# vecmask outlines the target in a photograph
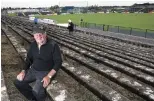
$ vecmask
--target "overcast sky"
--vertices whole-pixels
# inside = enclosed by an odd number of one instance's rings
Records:
[[[148,2],[150,3],[154,3],[154,0],[147,1],[143,0],[120,0],[122,1],[118,0],[1,0],[1,7],[49,7],[54,5],[67,6],[85,6],[89,5],[88,6],[92,5],[107,6],[120,6],[124,5],[125,6],[129,6],[135,3],[144,3]]]

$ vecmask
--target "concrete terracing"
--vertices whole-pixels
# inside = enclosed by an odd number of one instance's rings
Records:
[[[6,85],[5,84],[5,80],[3,74],[3,72],[1,72],[1,101],[10,101],[9,98],[7,91]]]
[[[46,89],[50,96],[55,101],[126,101],[154,101],[154,49],[148,44],[143,42],[141,43],[131,41],[129,42],[120,41],[120,39],[113,39],[113,36],[109,36],[103,35],[103,36],[96,32],[76,31],[71,35],[68,34],[68,30],[64,27],[60,27],[56,25],[43,25],[48,28],[47,33],[49,38],[55,41],[59,44],[63,59],[62,68],[58,72],[56,76],[52,80],[51,84]],[[15,48],[18,53],[22,58],[24,60],[30,43],[32,42],[32,28],[33,24],[29,22],[24,22],[16,19],[4,18],[3,20],[3,24],[8,24],[8,32],[3,26],[2,28],[5,32],[12,44]],[[149,45],[147,48],[144,44],[145,44]],[[133,43],[135,43],[141,44],[139,45]]]

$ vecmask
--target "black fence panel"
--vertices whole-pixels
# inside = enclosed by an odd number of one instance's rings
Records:
[[[151,38],[154,39],[154,30],[145,29],[141,29],[128,27],[117,26],[109,25],[101,24],[89,23],[85,22],[81,22],[80,25],[80,27],[89,28],[93,29],[97,29],[105,31],[109,31],[112,32],[125,34],[130,35],[138,36],[147,38]]]
[[[131,35],[143,37],[145,37],[145,30],[141,29],[134,29],[136,28],[132,29]]]
[[[109,31],[113,32],[118,33],[118,27],[117,26],[113,26],[109,25],[108,31]]]
[[[146,34],[145,37],[148,38],[154,39],[154,30],[147,30],[145,34]]]
[[[121,33],[129,35],[131,34],[132,29],[130,28],[123,27],[119,27],[119,33]]]

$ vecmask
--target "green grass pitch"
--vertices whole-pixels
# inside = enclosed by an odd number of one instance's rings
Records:
[[[60,15],[41,15],[36,17],[43,18],[48,18],[53,19],[57,21],[59,22],[57,23],[67,23],[68,19],[71,19],[74,23],[79,24],[81,17],[86,22],[99,24],[103,24],[119,26],[128,27],[144,29],[150,29],[154,30],[154,14],[146,13],[139,14],[131,13],[128,14],[124,13],[113,13],[105,14],[96,13],[92,14],[76,14]]]

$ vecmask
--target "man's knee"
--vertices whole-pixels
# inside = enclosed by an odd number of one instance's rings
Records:
[[[33,92],[38,95],[40,93],[44,93],[45,92],[45,88],[43,87],[43,83],[39,80],[38,79],[35,83],[35,85],[33,87]]]
[[[24,84],[26,84],[22,81],[20,81],[16,79],[15,81],[14,79],[14,85],[17,87],[23,87]]]
[[[14,85],[16,86],[20,86],[21,85],[20,81],[16,79],[15,81],[14,79]]]

